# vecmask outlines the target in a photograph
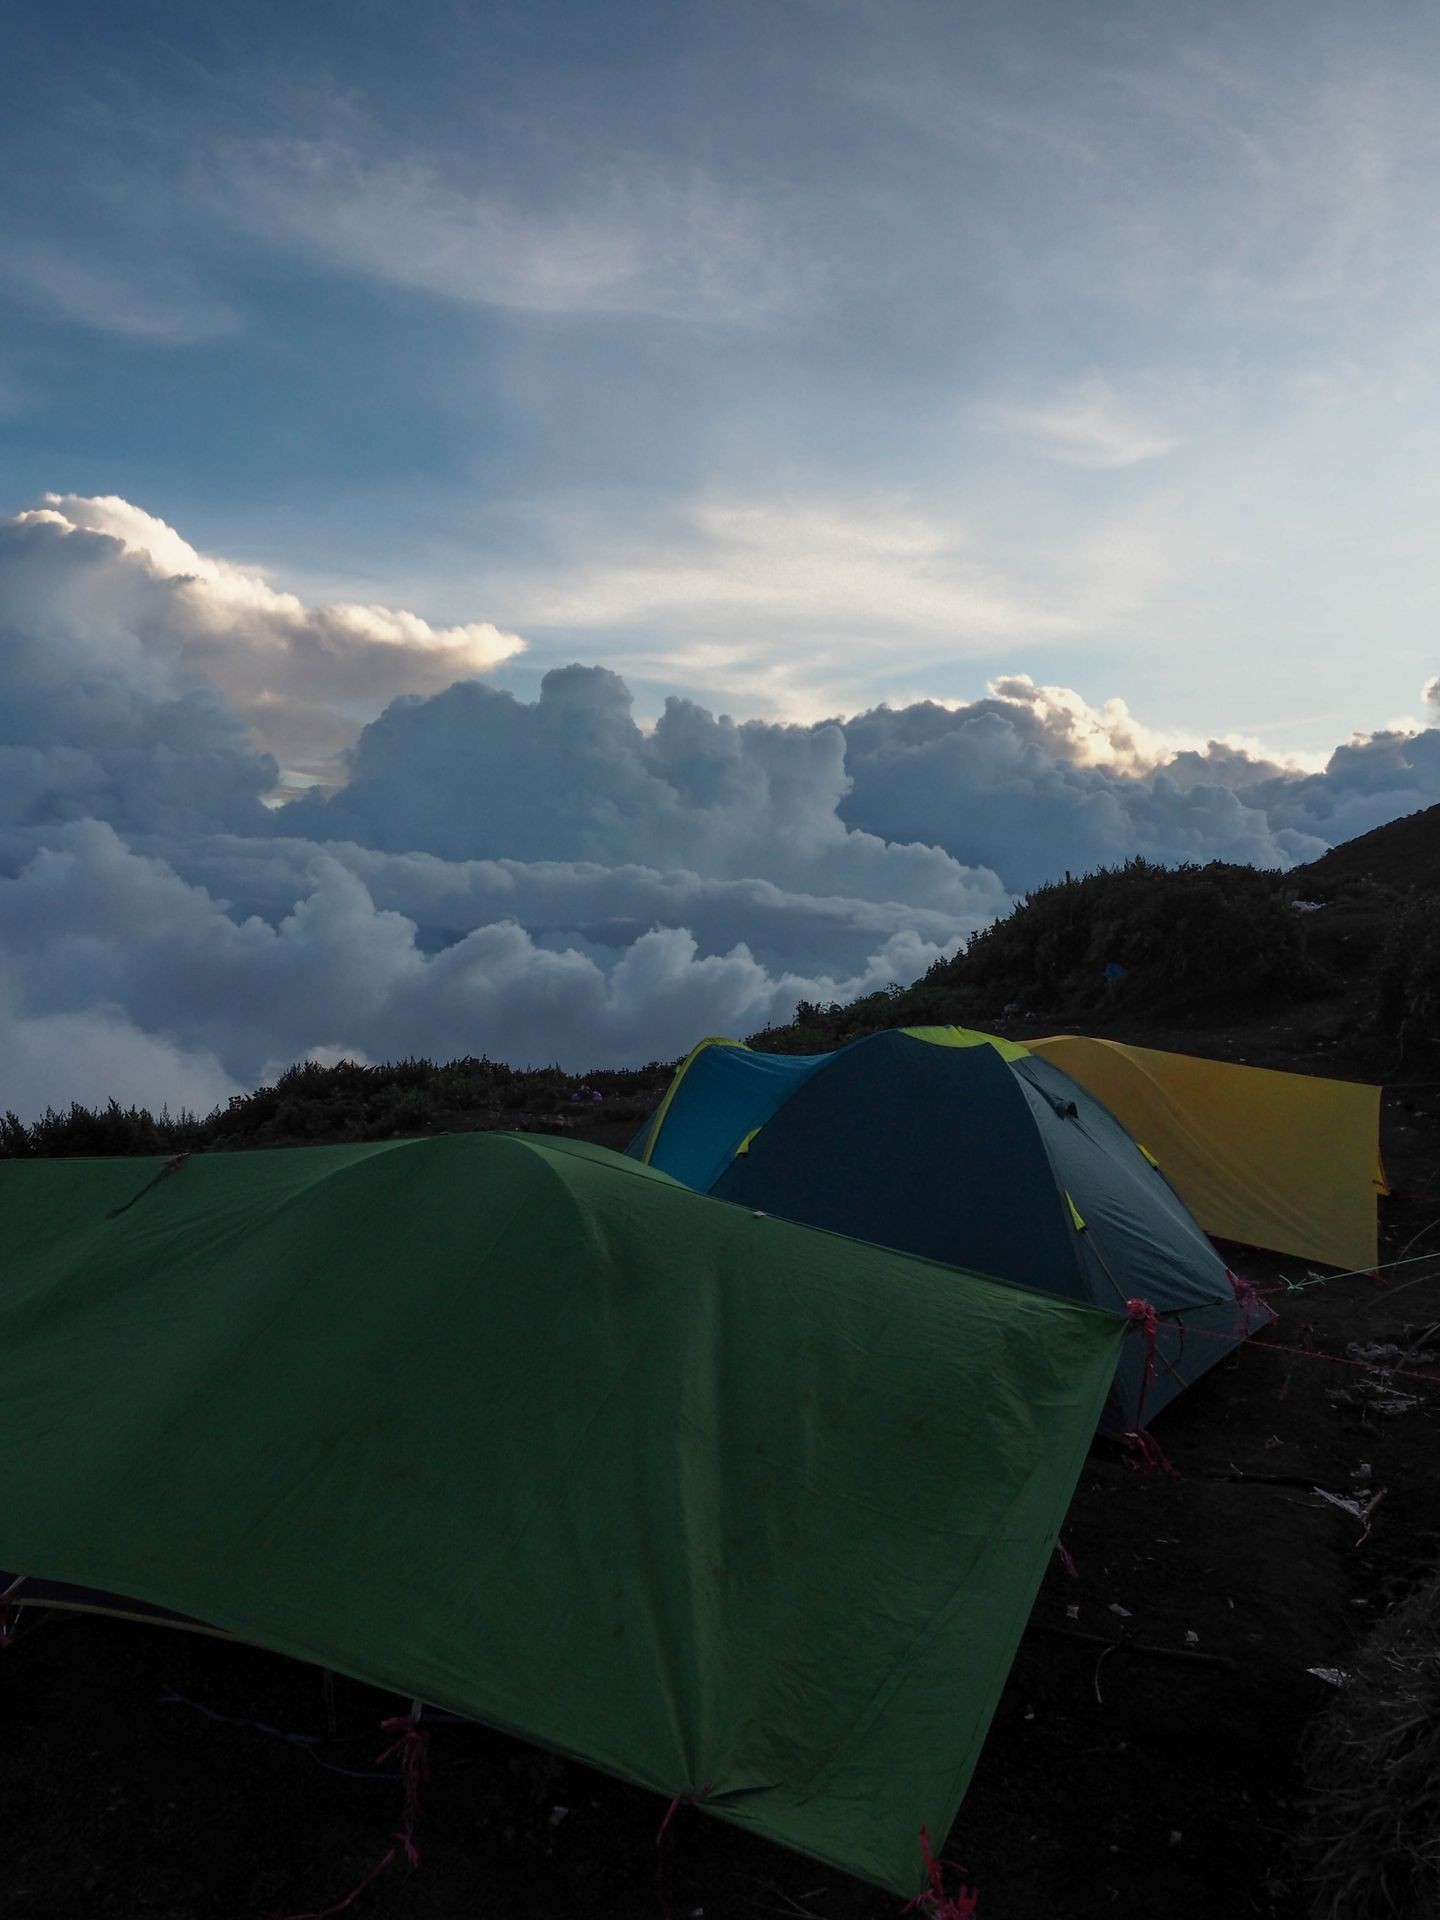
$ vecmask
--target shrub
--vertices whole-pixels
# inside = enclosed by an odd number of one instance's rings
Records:
[[[1093,1011],[1113,1003],[1146,1010],[1197,1009],[1222,1002],[1230,1006],[1305,987],[1312,979],[1303,917],[1292,910],[1282,876],[1269,870],[1215,863],[1167,868],[1136,858],[1121,866],[1041,886],[1007,916],[973,936],[962,954],[936,965],[904,1000],[907,1017],[929,1010],[937,1018],[952,1000],[962,1009],[995,1013],[1012,1000],[1048,1013]],[[1122,972],[1107,980],[1107,966]]]
[[[1404,1033],[1408,1039],[1440,1039],[1440,900],[1432,896],[1415,899],[1391,921],[1377,964],[1375,1008],[1377,1024],[1388,1033]]]
[[[468,1057],[441,1065],[419,1058],[368,1066],[345,1060],[331,1067],[304,1061],[284,1071],[274,1083],[238,1096],[203,1120],[118,1106],[92,1110],[76,1105],[63,1114],[52,1111],[28,1127],[12,1114],[0,1118],[0,1158],[30,1156],[150,1154],[327,1142],[342,1143],[504,1127],[523,1128],[557,1113],[572,1114],[571,1094],[583,1088],[603,1095],[601,1103],[583,1108],[598,1118],[628,1118],[636,1103],[654,1102],[673,1069],[658,1063],[636,1069],[596,1071],[584,1077],[564,1074],[559,1068],[517,1069],[483,1058]],[[616,1099],[628,1103],[616,1114]]]
[[[1395,1915],[1440,1915],[1440,1574],[1385,1616],[1365,1645],[1348,1681],[1308,1731],[1302,1751],[1307,1793],[1307,1813],[1295,1846],[1296,1878],[1310,1889],[1310,1920],[1393,1920]]]

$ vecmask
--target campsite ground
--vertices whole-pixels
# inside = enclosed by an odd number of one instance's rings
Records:
[[[1440,1559],[1440,1392],[1343,1365],[1351,1344],[1417,1344],[1438,1357],[1415,1368],[1440,1377],[1440,1278],[1428,1263],[1287,1293],[1303,1267],[1236,1255],[1236,1264],[1275,1295],[1280,1324],[1165,1412],[1155,1430],[1176,1472],[1142,1473],[1105,1444],[1092,1450],[1063,1533],[1077,1573],[1054,1564],[1046,1578],[947,1854],[981,1890],[980,1920],[1303,1914],[1296,1835],[1300,1736],[1331,1694],[1312,1667],[1345,1668],[1372,1620]],[[0,1664],[0,1791],[5,1809],[0,1908],[9,1920],[138,1915],[230,1920],[311,1913],[344,1899],[390,1847],[401,1805],[396,1780],[371,1778],[392,1698],[341,1680],[328,1699],[319,1673],[250,1648],[84,1616],[28,1615]],[[657,1914],[845,1920],[895,1914],[901,1902],[683,1808],[665,1837],[666,1885],[657,1883],[660,1800],[496,1734],[448,1723],[432,1733],[433,1774],[422,1792],[418,1871],[394,1864],[346,1909],[352,1915],[623,1920]],[[1386,1205],[1385,1259],[1440,1248],[1440,1086],[1401,1086],[1386,1098],[1383,1145],[1397,1197]],[[1127,1031],[1128,1039],[1271,1065],[1372,1075],[1384,1069],[1310,1030]],[[1312,1490],[1382,1493],[1369,1529]],[[615,1145],[634,1123],[609,1123],[601,1106],[575,1130]],[[319,1745],[293,1745],[243,1721],[318,1737]]]

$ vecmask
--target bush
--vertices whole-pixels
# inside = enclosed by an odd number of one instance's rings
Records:
[[[954,1017],[957,1011],[996,1014],[1012,1001],[1048,1014],[1092,1012],[1112,1004],[1151,1011],[1196,1010],[1223,1002],[1227,1008],[1311,986],[1315,973],[1307,957],[1304,917],[1293,912],[1283,877],[1274,871],[1218,863],[1165,868],[1137,858],[1120,867],[1041,886],[1002,920],[976,934],[956,958],[938,963],[903,1001],[907,1017]],[[1122,970],[1108,979],[1106,967]]]
[[[76,1105],[65,1113],[50,1112],[28,1127],[11,1113],[0,1118],[0,1159],[33,1156],[151,1154],[317,1143],[344,1143],[493,1128],[524,1128],[550,1115],[575,1113],[572,1094],[582,1094],[585,1112],[623,1121],[654,1102],[673,1069],[657,1063],[637,1069],[595,1071],[582,1078],[556,1068],[518,1069],[483,1058],[469,1057],[441,1065],[420,1058],[369,1066],[346,1061],[328,1067],[308,1061],[289,1068],[273,1083],[232,1099],[203,1120],[118,1106],[92,1110]]]
[[[1440,1578],[1438,1574],[1383,1619],[1364,1647],[1347,1684],[1313,1724],[1301,1749],[1307,1789],[1307,1814],[1296,1844],[1296,1878],[1311,1890],[1310,1920],[1393,1920],[1396,1915],[1440,1915]]]
[[[1422,897],[1407,905],[1391,922],[1377,963],[1375,1008],[1377,1023],[1384,1032],[1404,1034],[1407,1039],[1428,1040],[1440,1039],[1440,898]]]

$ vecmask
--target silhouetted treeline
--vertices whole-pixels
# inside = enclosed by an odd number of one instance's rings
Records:
[[[636,1126],[654,1104],[672,1072],[667,1064],[570,1076],[557,1068],[519,1069],[474,1056],[439,1065],[419,1058],[378,1065],[302,1063],[284,1072],[274,1084],[237,1097],[207,1116],[159,1114],[115,1102],[95,1111],[75,1104],[64,1112],[52,1110],[28,1126],[8,1112],[0,1121],[0,1157],[172,1153],[328,1142],[351,1142],[508,1127],[595,1133],[600,1123],[613,1132]]]

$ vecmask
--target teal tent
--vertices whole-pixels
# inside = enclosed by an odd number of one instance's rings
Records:
[[[143,1161],[0,1161],[0,1567],[161,1607],[565,1752],[905,1894],[920,1886],[919,1827],[944,1834],[962,1797],[1114,1371],[1127,1324],[1119,1317],[719,1203],[613,1153],[508,1134]]]
[[[1240,1301],[1225,1264],[1155,1164],[1099,1101],[1064,1072],[1014,1043],[950,1026],[879,1032],[825,1055],[779,1056],[722,1041],[704,1041],[683,1065],[658,1112],[630,1148],[632,1155],[715,1197],[1124,1313],[1131,1299],[1147,1302],[1159,1317],[1153,1347],[1133,1341],[1123,1359],[1103,1417],[1106,1430],[1127,1431],[1147,1423],[1171,1398],[1272,1315],[1255,1300]]]

